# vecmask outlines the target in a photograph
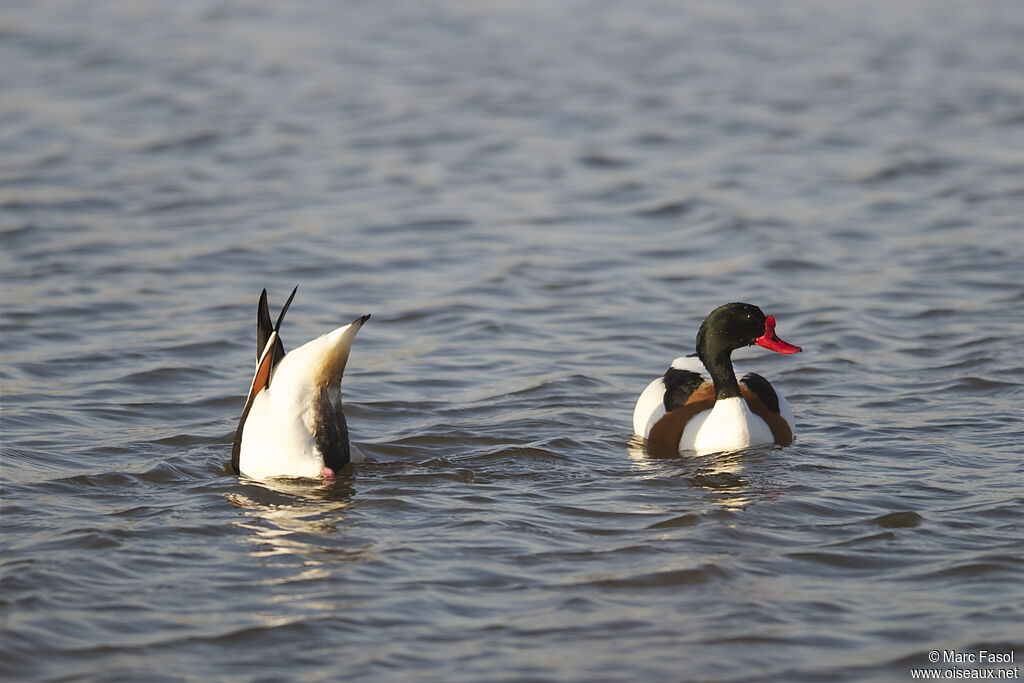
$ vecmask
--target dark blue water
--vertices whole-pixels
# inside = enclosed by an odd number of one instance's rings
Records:
[[[1014,0],[878,2],[440,2],[53,2],[10,2],[0,10],[0,373],[0,543],[0,671],[7,680],[904,681],[936,650],[1024,652],[1024,514],[1021,401],[1024,396],[1024,6]],[[253,367],[256,297],[267,286],[276,307],[295,283],[301,285],[283,334],[290,348],[368,311],[345,376],[348,423],[355,441],[375,460],[335,484],[245,482],[226,472],[233,432]],[[805,351],[788,357],[750,348],[736,356],[786,394],[797,416],[796,444],[729,455],[652,460],[630,436],[633,400],[673,358],[690,352],[699,322],[715,305],[750,300],[778,318],[780,335]]]

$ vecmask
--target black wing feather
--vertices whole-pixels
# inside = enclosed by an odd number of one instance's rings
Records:
[[[757,396],[766,407],[772,412],[780,415],[780,409],[778,395],[770,383],[762,376],[756,373],[747,373],[740,381]]]
[[[267,294],[267,290],[263,289],[259,300],[257,316],[257,343],[256,356],[258,362],[273,329],[273,325],[270,316]]]
[[[277,331],[278,335],[274,347],[271,368],[275,367],[285,357],[285,350],[280,337],[280,327],[298,289],[296,285],[283,307],[275,324],[271,323],[267,293],[266,288],[262,291],[258,305],[257,320],[257,364],[272,332]],[[235,474],[240,474],[239,464],[241,443],[244,426],[253,403],[254,396],[249,397],[240,417],[233,442],[231,466]]]
[[[273,366],[276,366],[285,355],[285,349],[281,341],[280,328],[285,315],[288,310],[297,291],[298,286],[296,286],[285,303],[275,324],[271,322],[266,288],[262,291],[258,306],[257,319],[257,362],[272,331],[278,331],[278,339],[274,349]]]
[[[253,402],[251,398],[247,401],[237,426],[233,441],[231,463],[231,467],[234,474],[240,474],[240,450],[244,426],[252,406]]]
[[[342,398],[338,398],[337,402],[332,404],[327,389],[323,388],[320,393],[314,428],[315,441],[326,466],[337,472],[351,461],[351,453],[347,423],[342,408]]]
[[[280,328],[286,313],[288,310],[297,291],[299,285],[296,285],[283,307],[273,328],[278,334],[278,339],[275,345],[272,367],[275,367],[283,358],[285,354],[285,349],[281,341]],[[267,319],[269,322],[269,313]]]
[[[667,412],[684,406],[689,396],[706,381],[700,374],[690,371],[670,367],[663,378],[666,389],[664,396],[664,405]]]

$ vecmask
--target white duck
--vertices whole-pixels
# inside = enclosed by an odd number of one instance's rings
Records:
[[[347,425],[342,408],[340,385],[353,341],[359,329],[370,316],[366,315],[317,338],[286,354],[279,336],[280,326],[296,292],[297,286],[282,309],[276,323],[272,327],[265,289],[259,301],[257,327],[257,367],[235,435],[232,453],[232,467],[235,472],[257,479],[285,476],[331,479],[350,462],[361,462],[363,457],[349,442]]]
[[[719,307],[709,314],[698,331],[695,356],[676,358],[664,376],[652,381],[637,400],[633,416],[634,433],[646,439],[651,450],[711,452],[729,451],[767,444],[789,445],[794,439],[793,415],[788,403],[767,380],[755,373],[742,373],[733,367],[731,357],[733,350],[756,344],[770,350],[786,354],[798,353],[802,349],[782,340],[775,334],[775,319],[750,303],[730,303]]]

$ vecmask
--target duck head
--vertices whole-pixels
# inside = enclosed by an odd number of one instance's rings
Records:
[[[737,302],[719,306],[706,317],[697,334],[697,355],[708,368],[717,360],[729,356],[733,350],[756,344],[766,349],[785,354],[797,353],[803,349],[779,338],[775,331],[776,323],[774,316],[764,314],[760,308],[751,304]]]

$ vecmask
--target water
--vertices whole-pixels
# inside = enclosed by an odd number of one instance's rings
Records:
[[[1024,652],[1021,414],[1024,316],[1024,6],[1013,0],[972,2],[519,2],[104,2],[9,2],[0,12],[0,211],[2,223],[2,564],[0,672],[12,680],[715,680],[907,680],[934,649]],[[289,348],[368,311],[345,378],[349,429],[375,463],[328,487],[302,481],[263,486],[226,473],[233,431],[253,366],[256,297],[267,286],[275,309],[295,283],[301,285],[283,332]],[[797,443],[725,456],[652,460],[630,438],[631,405],[648,380],[688,351],[704,314],[730,300],[751,301],[778,318],[780,335],[805,351],[786,357],[751,348],[736,355],[786,393],[797,415]]]

